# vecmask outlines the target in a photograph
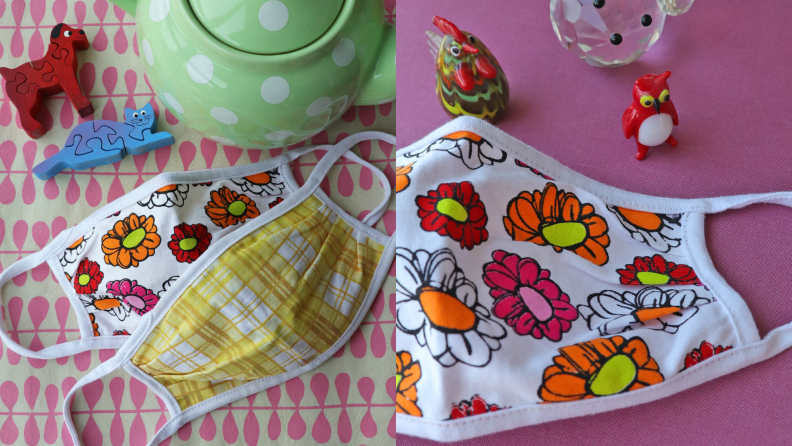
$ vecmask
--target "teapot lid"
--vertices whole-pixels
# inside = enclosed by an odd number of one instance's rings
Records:
[[[259,0],[188,0],[198,20],[211,34],[224,43],[239,50],[255,54],[269,55],[290,52],[308,45],[317,39],[327,31],[336,19],[345,0],[327,0],[307,2],[303,0],[267,0],[263,2]]]

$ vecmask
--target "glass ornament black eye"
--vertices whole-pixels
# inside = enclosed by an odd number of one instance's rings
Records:
[[[475,44],[476,42],[476,38],[474,36],[470,35],[468,38],[468,39],[471,44]]]
[[[647,27],[651,25],[652,23],[652,19],[651,15],[647,14],[646,14],[642,16],[641,20],[641,24],[645,27]]]
[[[614,45],[620,45],[618,44],[622,43],[622,36],[618,33],[613,33],[610,38],[610,42]]]
[[[652,105],[652,101],[645,101],[644,104],[648,106]]]
[[[604,7],[605,3],[605,0],[594,0],[593,2],[593,6],[596,8],[600,9],[600,8]]]
[[[457,47],[456,46],[452,46],[450,50],[450,51],[454,56],[458,56],[461,54],[461,50]]]

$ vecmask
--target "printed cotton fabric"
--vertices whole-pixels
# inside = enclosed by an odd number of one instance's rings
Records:
[[[163,385],[183,409],[253,380],[282,374],[309,363],[332,346],[348,328],[356,316],[369,288],[384,247],[361,234],[313,195],[301,204],[238,241],[209,266],[182,295],[148,336],[132,359],[132,363]]]
[[[472,428],[459,436],[430,433],[432,429],[458,419],[534,406],[538,411],[580,400],[621,397],[662,382],[743,343],[727,309],[707,287],[708,279],[699,275],[686,243],[685,213],[657,213],[642,207],[622,207],[596,194],[579,185],[596,183],[567,170],[526,146],[506,149],[485,135],[458,129],[474,120],[456,120],[448,133],[398,151],[397,162],[398,247],[397,252],[397,413],[422,419],[399,431],[438,439],[471,437]],[[535,168],[532,162],[541,159],[561,176]],[[490,134],[501,133],[489,125],[480,124]]]
[[[159,189],[144,199],[106,218],[61,253],[58,257],[65,281],[63,286],[74,290],[92,325],[94,337],[107,336],[130,336],[139,324],[141,317],[153,309],[180,275],[211,246],[246,223],[271,209],[291,194],[282,177],[279,168],[243,177],[211,182],[170,184]]]

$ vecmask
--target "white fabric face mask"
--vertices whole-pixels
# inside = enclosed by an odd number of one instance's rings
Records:
[[[394,145],[394,136],[378,132],[364,132],[349,136],[334,146],[297,148],[273,159],[238,167],[161,174],[106,206],[76,226],[63,232],[41,251],[17,262],[0,274],[0,287],[14,276],[46,261],[58,278],[74,308],[82,338],[33,352],[13,341],[0,323],[0,338],[16,353],[46,360],[98,348],[120,348],[115,355],[79,380],[66,395],[63,408],[65,423],[75,444],[80,444],[71,417],[72,398],[81,387],[122,367],[149,387],[165,403],[172,417],[148,442],[155,445],[176,432],[185,423],[208,412],[312,370],[343,346],[361,322],[388,272],[395,250],[394,240],[372,227],[385,212],[392,191],[385,173],[348,151],[360,141],[379,139]],[[372,170],[384,187],[385,197],[362,221],[350,216],[318,188],[333,163],[343,156]],[[303,185],[297,185],[287,163],[317,149],[327,150]]]
[[[792,206],[791,192],[698,199],[659,198],[622,191],[586,178],[481,120],[462,116],[397,153],[397,423],[399,433],[444,441],[460,440],[534,424],[618,409],[662,398],[770,357],[792,346],[792,323],[775,329],[762,340],[746,303],[716,271],[705,246],[704,215],[763,202]]]

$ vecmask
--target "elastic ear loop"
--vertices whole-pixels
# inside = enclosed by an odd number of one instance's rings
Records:
[[[33,351],[22,346],[10,338],[7,332],[4,319],[0,324],[0,339],[13,351],[22,356],[39,359],[52,359],[80,353],[90,349],[86,343],[94,338],[85,338],[54,345],[45,348],[39,351]],[[55,250],[61,246],[71,234],[71,229],[61,233],[46,247],[42,250],[32,254],[14,263],[0,274],[0,293],[7,282],[18,275],[26,272],[47,261],[53,255]],[[84,337],[85,327],[80,326],[80,333]],[[95,348],[103,348],[102,342],[98,342]],[[106,348],[118,348],[117,344]],[[71,307],[74,303],[69,299]]]
[[[380,204],[360,221],[365,225],[374,226],[386,211],[391,196],[392,190],[388,179],[384,172],[350,151],[351,148],[363,141],[372,140],[380,140],[395,145],[395,136],[382,132],[369,131],[371,132],[361,132],[350,136],[328,149],[327,153],[320,161],[310,175],[306,184],[313,181],[317,183],[308,187],[315,189],[325,177],[334,163],[342,156],[373,171],[382,184],[384,191],[384,197]],[[296,156],[289,158],[293,159],[316,150],[328,148],[328,146],[324,145],[304,149],[298,153],[292,150]]]

